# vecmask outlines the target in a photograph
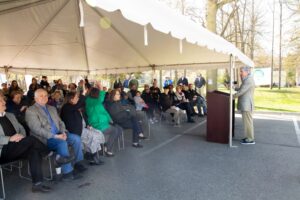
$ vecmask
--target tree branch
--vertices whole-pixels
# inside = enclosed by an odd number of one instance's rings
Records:
[[[220,34],[222,37],[224,34],[224,33],[226,30],[230,21],[234,15],[234,14],[237,9],[238,8],[234,9],[233,9],[228,18],[221,33]]]
[[[217,3],[217,7],[218,9],[229,3],[236,1],[234,0],[223,0]]]

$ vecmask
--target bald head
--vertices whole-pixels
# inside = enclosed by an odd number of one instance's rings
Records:
[[[42,89],[37,89],[34,94],[34,98],[36,102],[37,103],[42,106],[45,106],[47,104],[48,100],[48,94],[46,90]]]

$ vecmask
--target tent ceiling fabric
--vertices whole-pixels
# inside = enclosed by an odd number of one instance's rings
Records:
[[[22,1],[14,0],[9,2],[0,0],[0,66],[14,66],[9,70],[21,73],[29,73],[40,74],[46,72],[52,74],[66,73],[71,74],[85,74],[89,71],[92,74],[117,73],[149,70],[151,65],[162,66],[174,64],[175,69],[181,66],[188,67],[188,63],[197,63],[197,66],[206,68],[210,66],[227,67],[230,53],[235,56],[245,65],[254,66],[253,62],[243,54],[229,42],[194,23],[158,2],[154,0],[92,0],[82,1],[83,11],[84,27],[79,27],[81,16],[78,0],[48,0]],[[147,26],[148,46],[144,44],[144,30]],[[182,40],[182,53],[180,53],[180,40]],[[32,6],[24,6],[32,2]]]

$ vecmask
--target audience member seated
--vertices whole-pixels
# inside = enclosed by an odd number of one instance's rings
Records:
[[[13,91],[19,91],[23,93],[23,91],[18,85],[17,81],[15,80],[14,79],[11,83],[11,86],[9,87],[8,96],[10,96]]]
[[[193,123],[195,122],[192,118],[192,109],[190,104],[186,98],[185,99],[184,93],[183,93],[180,85],[176,86],[176,91],[175,93],[171,92],[170,94],[173,99],[173,105],[181,109],[186,111],[187,118],[189,123]]]
[[[42,81],[41,79],[40,84],[41,88],[48,89],[46,88],[50,87],[49,82],[48,84],[47,76],[42,76]]]
[[[53,92],[47,104],[52,106],[56,108],[56,109],[59,114],[63,105],[63,101],[64,101],[62,96],[61,91],[57,90],[55,92],[54,90],[54,94]]]
[[[207,114],[207,110],[206,103],[205,99],[194,89],[193,90],[192,84],[189,84],[187,88],[183,91],[187,99],[188,99],[192,106],[193,111],[195,109],[193,108],[196,104],[198,112],[198,116],[203,116]],[[202,114],[202,110],[203,108],[203,112]]]
[[[76,92],[77,90],[77,85],[74,83],[70,83],[68,86],[68,92]]]
[[[153,124],[154,122],[154,113],[153,108],[152,108],[147,104],[146,104],[144,100],[141,96],[141,94],[138,90],[135,97],[134,96],[135,106],[137,111],[145,111],[150,122],[151,123]]]
[[[5,98],[1,93],[0,96],[0,152],[0,164],[8,163],[22,159],[28,159],[30,172],[32,179],[32,192],[50,192],[51,188],[43,183],[42,162],[42,158],[49,153],[45,145],[42,144],[39,140],[32,136],[25,137],[25,131],[21,124],[19,124],[17,120],[13,114],[5,112],[6,108]]]
[[[39,87],[40,89],[40,85],[37,83],[37,79],[36,78],[32,78],[32,82],[29,87],[29,89],[27,93],[27,100],[29,105],[32,105],[34,102],[33,103],[34,99],[34,93]]]
[[[152,96],[152,94],[150,90],[149,85],[145,84],[144,87],[144,89],[141,96],[142,98],[149,107],[149,111],[150,113],[148,115],[149,118],[151,123],[154,122],[158,122],[156,118],[155,120],[154,113],[154,111],[157,105],[156,105]]]
[[[117,90],[113,90],[111,93],[110,97],[110,101],[112,102],[109,107],[108,110],[114,122],[115,123],[121,126],[122,128],[127,129],[132,129],[132,142],[133,142],[132,146],[138,148],[144,147],[140,144],[139,143],[139,139],[145,139],[147,138],[143,135],[143,131],[141,126],[138,121],[136,116],[136,112],[133,106],[129,105],[124,107],[121,103],[120,92]]]
[[[54,83],[56,84],[52,87],[51,92],[52,93],[53,93],[58,90],[61,90],[62,92],[62,96],[65,96],[66,92],[66,89],[65,91],[64,86],[61,79],[59,79]]]
[[[25,113],[28,106],[26,101],[23,97],[23,93],[19,91],[15,91],[11,93],[11,98],[8,99],[7,104],[7,112],[13,113],[17,119],[20,124],[25,128],[26,134],[28,137],[30,133],[30,131],[25,120]]]
[[[160,104],[163,112],[170,114],[172,117],[173,118],[172,121],[176,127],[177,126],[180,124],[180,113],[179,111],[180,109],[172,105],[173,103],[173,101],[170,95],[169,90],[169,86],[165,86],[164,88],[164,92],[160,94]]]
[[[85,98],[84,94],[79,96],[76,92],[70,92],[66,94],[65,101],[66,102],[62,108],[61,113],[61,118],[64,122],[66,126],[67,130],[77,135],[81,136],[81,139],[85,152],[92,155],[91,156],[90,164],[94,164],[99,165],[103,164],[103,161],[101,161],[98,153],[97,152],[101,150],[101,144],[105,144],[105,139],[102,132],[91,127],[92,126],[87,126],[84,118],[80,109],[84,108],[85,104]]]
[[[2,87],[1,90],[2,94],[7,97],[9,97],[8,94],[9,94],[9,90],[7,84],[8,83],[2,83],[1,86]]]
[[[85,85],[85,83],[83,79],[82,79],[78,82],[77,93],[78,91],[81,95],[83,93]]]
[[[119,87],[118,89],[121,95],[121,101],[122,105],[128,105],[129,103],[128,96],[126,92],[125,93],[124,88],[123,85],[120,89]]]
[[[137,88],[135,84],[132,84],[129,91],[127,92],[128,98],[128,100],[131,105],[135,105],[134,98],[136,96]]]
[[[79,136],[75,134],[71,133],[66,130],[65,125],[62,121],[58,115],[57,110],[52,106],[47,105],[48,100],[48,96],[47,92],[43,89],[39,89],[35,91],[35,104],[29,107],[26,112],[26,122],[30,128],[31,134],[47,145],[48,149],[57,153],[56,160],[57,161],[63,160],[65,164],[62,165],[62,181],[70,181],[81,177],[78,173],[74,173],[73,166],[72,168],[71,162],[73,159],[69,152],[68,145],[71,145],[73,148],[75,156],[75,161],[74,168],[77,172],[81,173],[87,169],[81,162],[83,159],[83,154],[81,146],[81,140]]]
[[[117,89],[122,87],[122,83],[120,79],[121,78],[117,78],[114,83],[113,85],[113,89]]]
[[[140,111],[146,108],[147,110],[148,106],[145,102],[141,97],[141,94],[139,90],[138,92],[137,90],[136,95],[134,98],[136,110]]]
[[[161,93],[160,88],[159,89],[157,81],[155,78],[153,81],[153,85],[154,86],[150,87],[150,91],[152,95],[154,108],[155,111],[160,112],[159,108],[160,108],[159,102],[159,98]]]
[[[110,157],[114,156],[113,151],[113,146],[116,140],[122,133],[122,128],[113,124],[110,116],[106,110],[105,109],[103,104],[105,96],[105,91],[100,90],[101,87],[99,83],[97,83],[97,88],[92,87],[90,93],[86,98],[86,106],[85,106],[88,119],[88,124],[94,128],[100,131],[105,135],[107,143],[106,142],[106,147],[104,150],[106,156]]]

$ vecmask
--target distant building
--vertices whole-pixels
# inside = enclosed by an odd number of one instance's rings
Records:
[[[263,68],[254,68],[253,72],[254,76],[254,78],[256,86],[270,86],[271,80],[271,67],[265,67]],[[274,70],[273,73],[273,84],[277,86],[279,82],[279,72],[278,70]],[[281,86],[283,86],[283,88],[286,84],[286,73],[285,71],[281,71]]]

